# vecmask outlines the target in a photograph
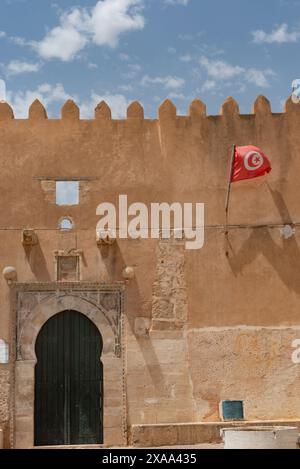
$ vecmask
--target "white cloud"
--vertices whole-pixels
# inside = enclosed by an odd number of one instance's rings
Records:
[[[181,93],[171,92],[168,96],[168,98],[173,99],[184,100],[188,99],[187,96]]]
[[[287,24],[283,23],[283,24],[279,26],[270,33],[266,33],[265,31],[261,30],[257,30],[252,32],[253,42],[258,43],[276,43],[280,44],[285,43],[293,43],[297,42],[300,38],[300,31],[295,31],[289,32]]]
[[[13,60],[6,65],[6,73],[8,76],[21,74],[26,73],[34,73],[38,72],[41,68],[42,64],[38,63],[30,63],[17,60]]]
[[[98,69],[98,65],[96,63],[90,62],[88,64],[88,68],[92,70],[94,69]]]
[[[143,86],[159,84],[163,85],[165,88],[170,89],[177,89],[185,85],[185,80],[181,78],[175,76],[157,77],[151,77],[147,75],[145,75],[142,79],[141,83]]]
[[[44,38],[39,42],[32,43],[32,47],[37,51],[40,56],[46,59],[51,59],[55,58],[65,61],[72,61],[78,54],[82,50],[91,42],[99,46],[117,47],[121,34],[135,30],[140,30],[144,28],[145,21],[141,11],[143,4],[143,0],[100,0],[92,9],[82,8],[75,8],[67,13],[63,13],[60,17],[60,24],[48,32]]]
[[[17,118],[27,118],[28,114],[28,110],[30,106],[35,99],[39,99],[44,105],[46,107],[55,102],[63,102],[72,97],[66,93],[62,84],[51,85],[47,83],[41,85],[35,90],[19,91],[15,93],[10,91],[7,92],[7,100],[11,105],[13,107],[14,113]]]
[[[4,80],[0,79],[0,102],[2,101],[6,101],[6,84]]]
[[[0,31],[0,38],[2,38],[6,36],[6,33],[4,31]]]
[[[98,45],[108,45],[112,47],[118,46],[119,36],[125,32],[133,30],[139,30],[144,28],[145,21],[143,16],[141,14],[141,7],[143,2],[140,0],[105,0],[103,1],[98,1],[91,14],[89,23],[92,28],[94,42]]]
[[[240,92],[245,91],[246,87],[245,84],[249,83],[261,88],[266,88],[270,86],[270,78],[276,76],[275,72],[273,70],[269,69],[262,70],[254,68],[247,68],[230,64],[222,60],[215,60],[202,56],[200,60],[200,63],[205,69],[209,78],[203,84],[201,90],[204,91],[216,90],[221,81],[224,84],[233,79],[238,78],[240,82],[239,87]],[[234,86],[233,81],[229,85]]]
[[[186,6],[188,5],[190,0],[164,0],[165,5],[166,4],[173,5],[181,5]]]
[[[180,57],[180,59],[181,61],[186,62],[191,62],[192,60],[192,56],[190,54],[186,54]]]
[[[142,68],[139,64],[128,64],[128,71],[122,74],[123,77],[127,79],[133,79],[138,75]]]
[[[22,37],[16,36],[10,36],[9,39],[11,42],[19,46],[32,46],[32,42],[28,41]]]
[[[253,69],[255,68],[249,68],[246,73],[245,76],[248,82],[262,88],[268,88],[270,85],[270,80],[267,78],[275,76],[275,74],[271,69],[263,70]]]
[[[217,84],[216,83],[214,80],[206,80],[203,84],[201,88],[201,91],[205,92],[206,91],[210,91],[215,89]]]
[[[133,90],[133,86],[129,84],[130,85],[119,85],[118,87],[121,91],[126,92],[134,91]]]
[[[84,48],[88,42],[86,37],[72,26],[68,25],[67,22],[51,30],[41,42],[33,44],[33,46],[41,57],[45,59],[59,58],[63,61],[69,61],[75,58],[78,52]]]
[[[209,76],[215,79],[229,79],[237,76],[242,74],[246,70],[242,67],[238,66],[234,66],[222,60],[211,60],[204,56],[202,56],[200,60],[200,64],[205,68]]]

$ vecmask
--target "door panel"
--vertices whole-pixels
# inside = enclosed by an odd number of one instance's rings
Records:
[[[44,325],[37,339],[36,346],[37,363],[35,377],[35,446],[45,445],[91,444],[103,443],[103,372],[100,357],[102,349],[102,339],[96,326],[86,317],[75,311],[66,311],[53,317]]]

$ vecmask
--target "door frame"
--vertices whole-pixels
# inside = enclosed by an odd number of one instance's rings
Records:
[[[54,315],[67,310],[75,310],[86,316],[96,325],[103,339],[103,349],[101,359],[103,366],[104,393],[103,416],[104,445],[127,446],[127,418],[126,405],[125,366],[123,302],[124,282],[111,285],[95,284],[79,282],[73,283],[52,282],[43,284],[15,284],[15,313],[17,333],[15,351],[16,349],[14,399],[13,448],[29,448],[34,446],[34,401],[35,367],[36,363],[35,346],[36,339],[43,325]]]

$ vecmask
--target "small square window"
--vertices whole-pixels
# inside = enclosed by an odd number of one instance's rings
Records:
[[[56,181],[56,204],[59,205],[78,205],[79,203],[79,181]]]

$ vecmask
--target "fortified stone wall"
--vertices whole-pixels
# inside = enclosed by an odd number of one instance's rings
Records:
[[[16,266],[19,283],[55,282],[55,251],[81,250],[80,281],[112,284],[123,280],[122,271],[125,266],[134,266],[135,278],[126,285],[124,296],[126,374],[127,424],[219,421],[219,402],[223,399],[244,399],[246,419],[279,419],[300,418],[300,366],[292,363],[292,341],[300,337],[300,208],[299,204],[300,144],[300,107],[289,99],[282,114],[272,114],[269,102],[262,96],[255,101],[252,115],[240,115],[237,103],[231,97],[224,103],[219,116],[207,116],[205,105],[196,99],[191,105],[188,116],[177,116],[175,106],[168,100],[161,105],[157,120],[144,119],[143,108],[137,102],[130,105],[126,120],[112,120],[110,110],[104,102],[97,106],[94,120],[81,120],[76,104],[69,100],[62,109],[61,119],[48,119],[44,107],[36,100],[30,108],[28,120],[14,119],[13,111],[6,102],[0,104],[0,267]],[[201,251],[188,251],[177,241],[141,240],[119,240],[113,246],[98,248],[94,231],[97,223],[96,208],[100,202],[117,203],[119,194],[127,194],[129,203],[176,202],[205,203],[205,244]],[[230,206],[228,236],[226,237],[224,201],[226,194],[230,148],[232,144],[260,146],[271,159],[273,170],[266,181],[237,184],[233,187]],[[0,278],[0,338],[10,343],[10,364],[0,366],[0,425],[6,425],[14,407],[15,312],[12,307],[12,292],[5,280]],[[80,180],[80,204],[76,206],[56,206],[55,201],[55,180]],[[38,244],[28,249],[21,244],[23,228],[33,228],[38,236]],[[71,216],[76,227],[70,232],[58,231],[58,222],[62,216]],[[287,223],[296,230],[290,239],[283,235],[282,229]]]

